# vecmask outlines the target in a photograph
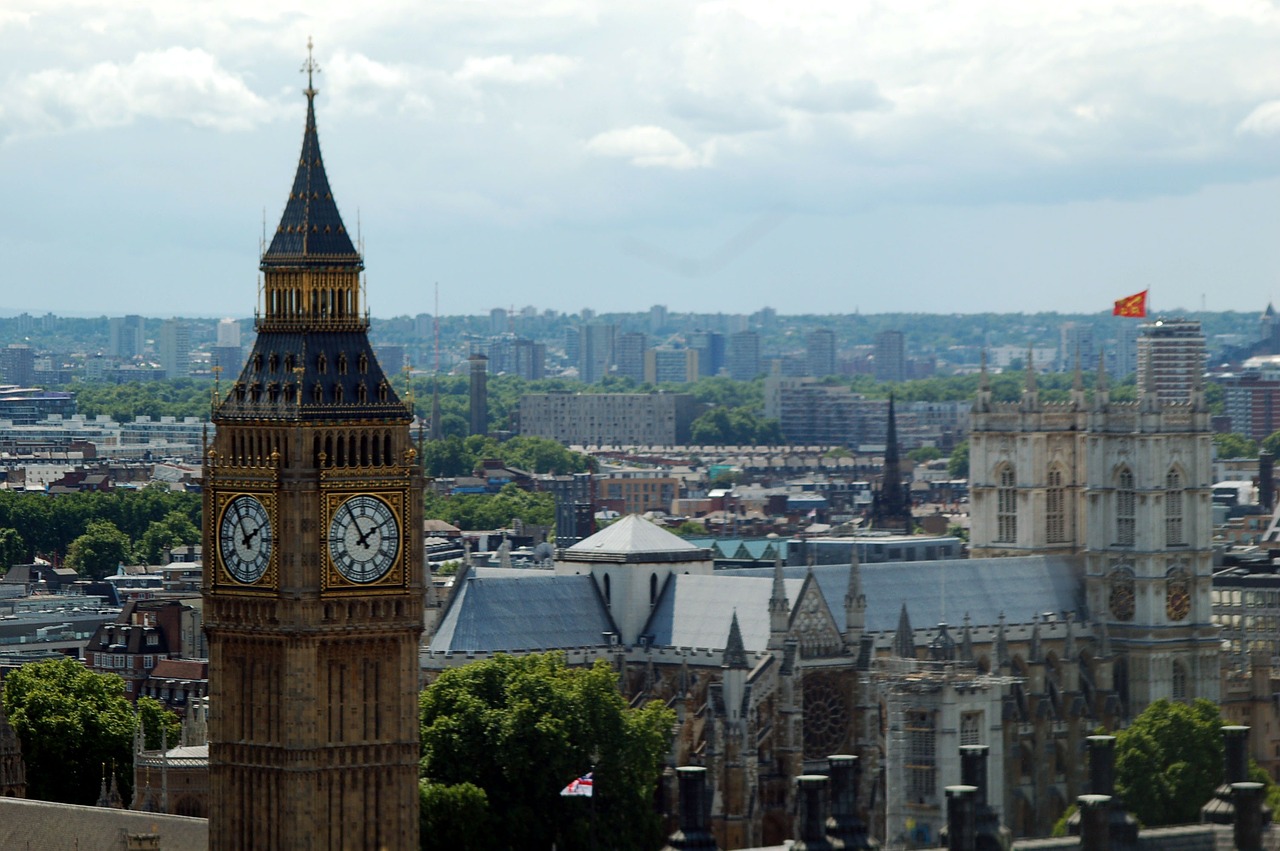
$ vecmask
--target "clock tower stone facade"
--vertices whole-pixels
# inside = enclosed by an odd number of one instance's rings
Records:
[[[306,127],[294,182],[279,226],[261,259],[262,282],[253,351],[228,392],[214,400],[215,438],[207,448],[204,475],[205,620],[210,653],[210,849],[409,849],[418,847],[418,649],[424,611],[421,470],[410,435],[411,408],[399,399],[371,350],[361,280],[363,261],[340,217],[322,162],[315,118],[314,64],[308,59]]]

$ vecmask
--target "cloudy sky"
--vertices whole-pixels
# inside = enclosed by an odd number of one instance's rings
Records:
[[[1280,3],[1275,0],[876,0],[700,2],[693,0],[218,0],[0,0],[0,310],[72,314],[247,315],[252,310],[263,219],[273,229],[289,189],[304,121],[302,64],[311,35],[319,65],[318,119],[328,172],[347,225],[363,232],[372,312],[379,316],[430,312],[436,282],[444,313],[480,312],[496,306],[613,311],[665,303],[674,310],[816,312],[1102,310],[1119,296],[1150,287],[1155,308],[1259,309],[1280,292]]]

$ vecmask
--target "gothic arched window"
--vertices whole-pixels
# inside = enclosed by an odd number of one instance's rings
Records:
[[[1183,515],[1184,499],[1182,478],[1178,470],[1171,470],[1166,477],[1166,488],[1164,505],[1165,509],[1165,528],[1166,546],[1177,546],[1185,543]]]
[[[1047,480],[1046,503],[1046,526],[1047,542],[1052,543],[1061,543],[1067,541],[1066,530],[1066,495],[1064,485],[1064,476],[1061,467],[1055,466],[1049,470]]]
[[[1004,464],[997,471],[997,528],[996,541],[1012,543],[1017,541],[1017,505],[1016,476],[1013,466]]]
[[[1172,662],[1171,689],[1172,700],[1179,701],[1187,700],[1187,694],[1188,676],[1186,667],[1179,661]]]
[[[1116,527],[1116,543],[1121,546],[1133,546],[1135,542],[1136,512],[1136,497],[1134,479],[1131,471],[1127,468],[1121,468],[1116,477],[1115,505]]]

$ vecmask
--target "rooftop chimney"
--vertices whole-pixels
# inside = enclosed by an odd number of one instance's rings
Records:
[[[706,768],[699,766],[683,766],[676,769],[679,783],[679,829],[669,837],[668,843],[661,851],[719,851],[709,830],[708,799],[706,788]]]

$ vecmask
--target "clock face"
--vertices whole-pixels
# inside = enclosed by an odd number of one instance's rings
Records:
[[[218,545],[219,553],[227,571],[235,581],[245,584],[257,583],[268,569],[273,548],[273,534],[268,510],[259,499],[250,495],[240,495],[233,498],[225,505],[219,525]]]
[[[1166,613],[1171,620],[1178,621],[1184,620],[1190,614],[1191,601],[1188,589],[1181,583],[1175,583],[1170,586],[1166,600]]]
[[[388,503],[373,495],[357,495],[344,501],[334,514],[329,527],[328,542],[331,561],[339,573],[349,581],[357,583],[371,583],[385,576],[396,562],[400,544],[400,530],[394,513]]]
[[[1112,614],[1117,620],[1128,621],[1133,619],[1135,612],[1135,601],[1134,584],[1131,577],[1120,575],[1112,577],[1109,599],[1109,607]]]

